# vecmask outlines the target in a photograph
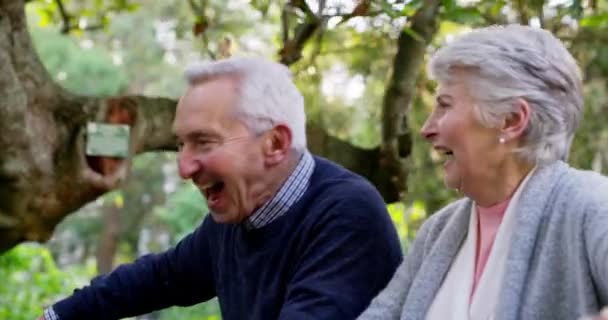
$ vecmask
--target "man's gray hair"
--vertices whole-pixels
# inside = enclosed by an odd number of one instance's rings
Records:
[[[582,113],[583,104],[582,85],[580,71],[574,59],[560,40],[547,31],[538,28],[516,25],[494,26],[478,29],[466,34],[438,50],[429,62],[429,75],[438,82],[465,81],[471,95],[476,101],[476,114],[483,124],[490,127],[496,126],[506,115],[517,111],[517,99],[523,99],[530,105],[531,111],[528,127],[524,133],[524,146],[516,151],[520,156],[531,163],[545,163],[567,158],[575,131],[578,127]],[[468,79],[455,79],[452,72],[459,69],[468,73]]]
[[[239,95],[235,109],[240,118],[250,130],[259,134],[279,123],[284,124],[289,127],[292,133],[292,148],[301,153],[306,149],[306,141],[304,101],[301,94],[293,82],[290,71],[286,66],[260,58],[250,57],[236,57],[217,61],[193,64],[185,69],[185,76],[191,85],[224,76],[235,76],[238,82],[238,89]]]

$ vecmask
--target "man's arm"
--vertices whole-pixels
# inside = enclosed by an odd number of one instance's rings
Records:
[[[389,281],[402,258],[401,247],[393,224],[389,217],[383,202],[368,193],[366,197],[343,199],[317,222],[318,228],[298,263],[298,267],[287,289],[286,299],[279,316],[279,320],[308,319],[354,319],[368,305],[370,301]]]
[[[52,308],[58,316],[59,320],[84,319],[116,319],[145,313],[175,305],[185,306],[208,300],[215,295],[208,244],[204,230],[205,222],[201,227],[178,243],[176,247],[160,254],[147,255],[138,259],[133,263],[120,266],[109,274],[100,276],[92,280],[90,285],[74,291],[73,295],[55,304]]]

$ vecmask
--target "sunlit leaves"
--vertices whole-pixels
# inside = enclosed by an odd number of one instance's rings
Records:
[[[402,245],[407,250],[408,245],[414,238],[416,234],[416,231],[422,223],[427,218],[426,204],[421,201],[414,201],[411,205],[407,207],[402,203],[396,203],[388,204],[387,207],[389,214],[395,226]]]
[[[47,70],[61,85],[75,93],[85,95],[110,95],[120,93],[127,85],[126,75],[114,64],[109,55],[102,50],[87,49],[78,45],[75,40],[51,30],[42,30],[32,27],[31,32],[38,52]],[[95,45],[91,42],[82,42],[81,45]]]
[[[3,282],[0,286],[0,319],[23,320],[35,319],[42,314],[43,306],[49,305],[72,290],[78,277],[70,276],[65,272],[59,270],[50,254],[49,250],[39,245],[33,244],[22,244],[0,256],[0,278]],[[88,278],[90,275],[83,276]]]
[[[111,21],[111,16],[117,13],[124,12],[131,12],[136,10],[141,6],[137,1],[129,0],[63,0],[59,1],[63,7],[63,13],[58,5],[58,1],[45,1],[40,0],[34,1],[28,5],[35,7],[40,17],[39,26],[43,27],[52,23],[62,27],[66,32],[80,32],[89,28],[96,29],[101,29],[106,28]],[[68,25],[64,25],[67,21]]]
[[[445,10],[442,17],[446,20],[448,20],[463,24],[471,24],[476,25],[484,23],[485,21],[478,9],[475,7],[457,7],[455,6]]]
[[[491,5],[491,9],[489,10],[489,14],[492,16],[497,16],[500,14],[507,2],[508,1],[502,0],[497,0]]]
[[[603,14],[598,14],[589,16],[581,19],[579,22],[582,27],[600,28],[607,27],[608,27],[608,13],[601,13]]]
[[[406,27],[401,31],[407,34],[413,39],[416,41],[420,42],[424,42],[424,39],[415,31],[412,28]]]
[[[267,15],[272,2],[274,2],[271,0],[251,0],[251,5],[256,9],[262,14],[262,16],[266,17],[266,15]]]
[[[116,194],[114,197],[114,206],[119,209],[123,208],[124,206],[124,196],[120,193],[116,193]]]
[[[420,7],[423,3],[423,1],[421,0],[413,0],[406,3],[401,10],[401,15],[404,16],[412,16]]]
[[[172,241],[175,243],[193,230],[196,226],[200,224],[208,211],[206,203],[199,190],[189,183],[183,185],[173,194],[169,198],[166,204],[156,208],[155,213],[170,229],[170,233],[172,236]]]

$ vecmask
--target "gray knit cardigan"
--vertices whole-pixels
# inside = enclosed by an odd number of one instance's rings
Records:
[[[557,162],[537,168],[525,186],[518,203],[516,223],[506,263],[505,273],[502,279],[494,279],[501,282],[495,319],[507,320],[526,319],[554,319],[575,320],[581,316],[597,313],[601,306],[608,305],[608,178],[592,172],[573,169],[563,162]],[[405,259],[386,288],[373,300],[368,308],[358,319],[407,320],[425,319],[426,314],[467,234],[472,200],[465,198],[448,205],[426,221],[419,231]]]

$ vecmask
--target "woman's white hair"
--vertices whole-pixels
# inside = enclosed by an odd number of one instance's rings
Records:
[[[270,129],[278,123],[285,124],[292,131],[292,148],[301,153],[306,149],[305,114],[303,97],[293,82],[290,71],[286,66],[260,58],[250,57],[235,57],[217,61],[193,64],[186,68],[185,75],[190,84],[193,85],[222,76],[235,76],[238,82],[238,88],[239,96],[235,108],[237,115],[254,133],[258,134]]]
[[[544,163],[560,160],[566,160],[575,131],[578,127],[582,113],[583,103],[581,74],[575,60],[561,42],[549,32],[541,29],[518,25],[493,26],[475,30],[446,45],[435,53],[428,66],[431,77],[439,82],[465,81],[471,95],[477,101],[476,113],[480,121],[488,127],[496,126],[506,115],[517,111],[517,99],[523,99],[530,105],[531,111],[529,123],[524,135],[524,146],[515,152],[531,163]],[[453,77],[453,70],[463,70],[469,75],[465,79]]]

